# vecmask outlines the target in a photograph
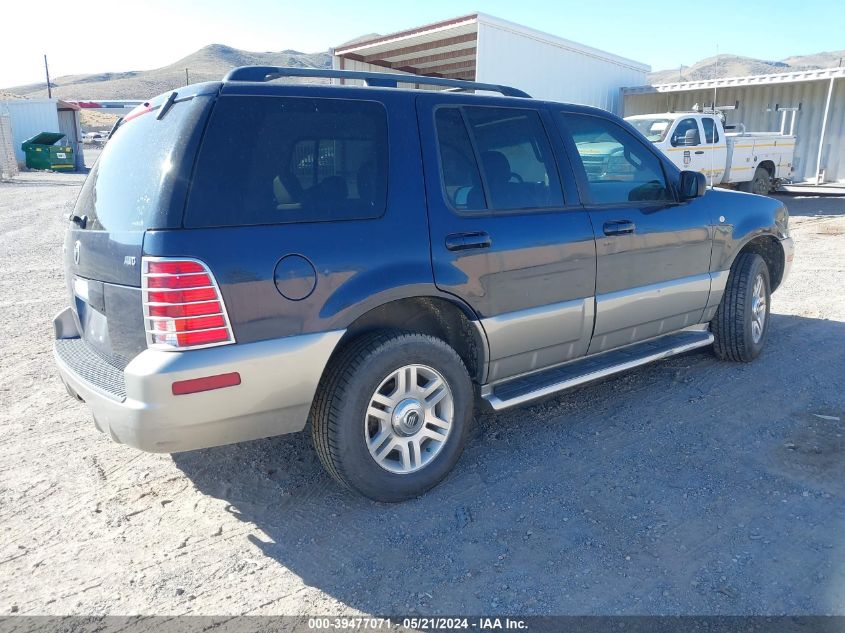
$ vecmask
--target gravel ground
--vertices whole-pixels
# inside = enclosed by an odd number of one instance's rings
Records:
[[[12,184],[0,184],[0,232],[2,360],[0,388],[0,614],[336,614],[340,613],[643,614],[845,614],[845,389],[845,199],[788,197],[798,251],[791,279],[775,294],[771,335],[761,359],[750,365],[720,363],[707,350],[678,357],[536,405],[499,415],[480,414],[462,460],[446,481],[421,499],[398,505],[375,504],[342,491],[324,474],[304,434],[172,456],[145,454],[114,443],[95,430],[85,406],[66,397],[51,358],[51,317],[67,303],[59,263],[62,225],[84,177],[72,174],[24,173]]]

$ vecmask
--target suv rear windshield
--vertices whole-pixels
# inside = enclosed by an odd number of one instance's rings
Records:
[[[294,97],[229,97],[221,97],[214,107],[195,170],[185,220],[186,227],[201,227],[331,221],[381,217],[386,207],[388,142],[386,111],[381,104],[369,101]]]
[[[183,135],[191,132],[196,108],[201,107],[196,98],[175,102],[163,118],[157,119],[157,110],[143,114],[122,124],[106,144],[97,162],[88,177],[79,195],[75,209],[75,215],[88,217],[85,228],[93,230],[122,231],[143,231],[150,228],[165,228],[167,210],[162,204],[162,182],[169,171],[174,168],[172,155]]]

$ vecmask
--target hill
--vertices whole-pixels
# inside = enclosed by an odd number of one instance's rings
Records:
[[[151,97],[185,84],[185,70],[187,67],[189,83],[220,80],[231,68],[246,65],[291,66],[309,68],[331,68],[331,55],[327,52],[309,54],[291,50],[276,52],[251,52],[219,44],[211,44],[165,67],[143,71],[113,72],[93,74],[63,76],[52,79],[54,97],[65,99],[141,99]],[[6,88],[10,92],[32,98],[46,97],[47,91],[44,83]]]
[[[707,58],[689,66],[683,66],[678,69],[668,69],[650,73],[648,79],[651,84],[657,84],[681,81],[693,81],[727,77],[770,74],[804,70],[835,67],[845,63],[845,50],[798,56],[794,56],[778,61],[771,61],[727,54]]]
[[[53,79],[53,96],[65,99],[144,99],[185,84],[185,69],[188,68],[188,79],[191,83],[220,80],[231,68],[248,65],[290,66],[308,68],[331,68],[331,57],[328,52],[304,53],[293,50],[274,52],[253,52],[218,44],[211,44],[165,67],[143,71],[110,72],[93,74],[64,76]],[[650,83],[654,84],[748,75],[755,75],[833,67],[845,63],[845,50],[798,56],[791,56],[777,62],[726,54],[702,60],[690,66],[653,72],[648,77]],[[0,91],[31,98],[45,97],[47,92],[44,82],[7,88]]]

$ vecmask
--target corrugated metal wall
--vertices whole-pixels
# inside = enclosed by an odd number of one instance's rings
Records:
[[[739,109],[726,112],[728,124],[744,123],[748,131],[779,131],[781,114],[766,111],[778,104],[782,106],[797,106],[800,102],[802,110],[797,114],[795,131],[797,138],[795,161],[795,181],[815,180],[821,127],[830,80],[770,85],[719,88],[717,95],[717,104],[729,105],[739,100]],[[845,182],[845,79],[835,79],[834,88],[823,147],[821,164],[827,182]],[[713,90],[696,90],[687,92],[629,94],[624,96],[624,115],[656,113],[672,110],[688,110],[695,104],[710,104],[713,100]]]
[[[579,51],[509,31],[496,25],[479,22],[476,81],[510,85],[524,90],[536,98],[595,106],[616,113],[621,112],[621,87],[646,84],[646,70],[631,67]]]
[[[40,132],[59,132],[59,126],[56,100],[37,100],[21,99],[0,101],[0,113],[8,114],[11,120],[14,148],[16,157],[19,163],[23,164],[26,159],[20,146],[22,142]]]

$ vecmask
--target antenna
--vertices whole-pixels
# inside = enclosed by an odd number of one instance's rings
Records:
[[[716,48],[716,58],[713,71],[714,79],[713,111],[715,116],[717,104],[717,71],[719,60],[719,47],[717,43]],[[710,182],[710,188],[714,189],[714,160],[715,148],[710,148],[710,168],[709,172]],[[713,139],[715,140],[715,118],[713,122],[714,128],[714,135]]]

